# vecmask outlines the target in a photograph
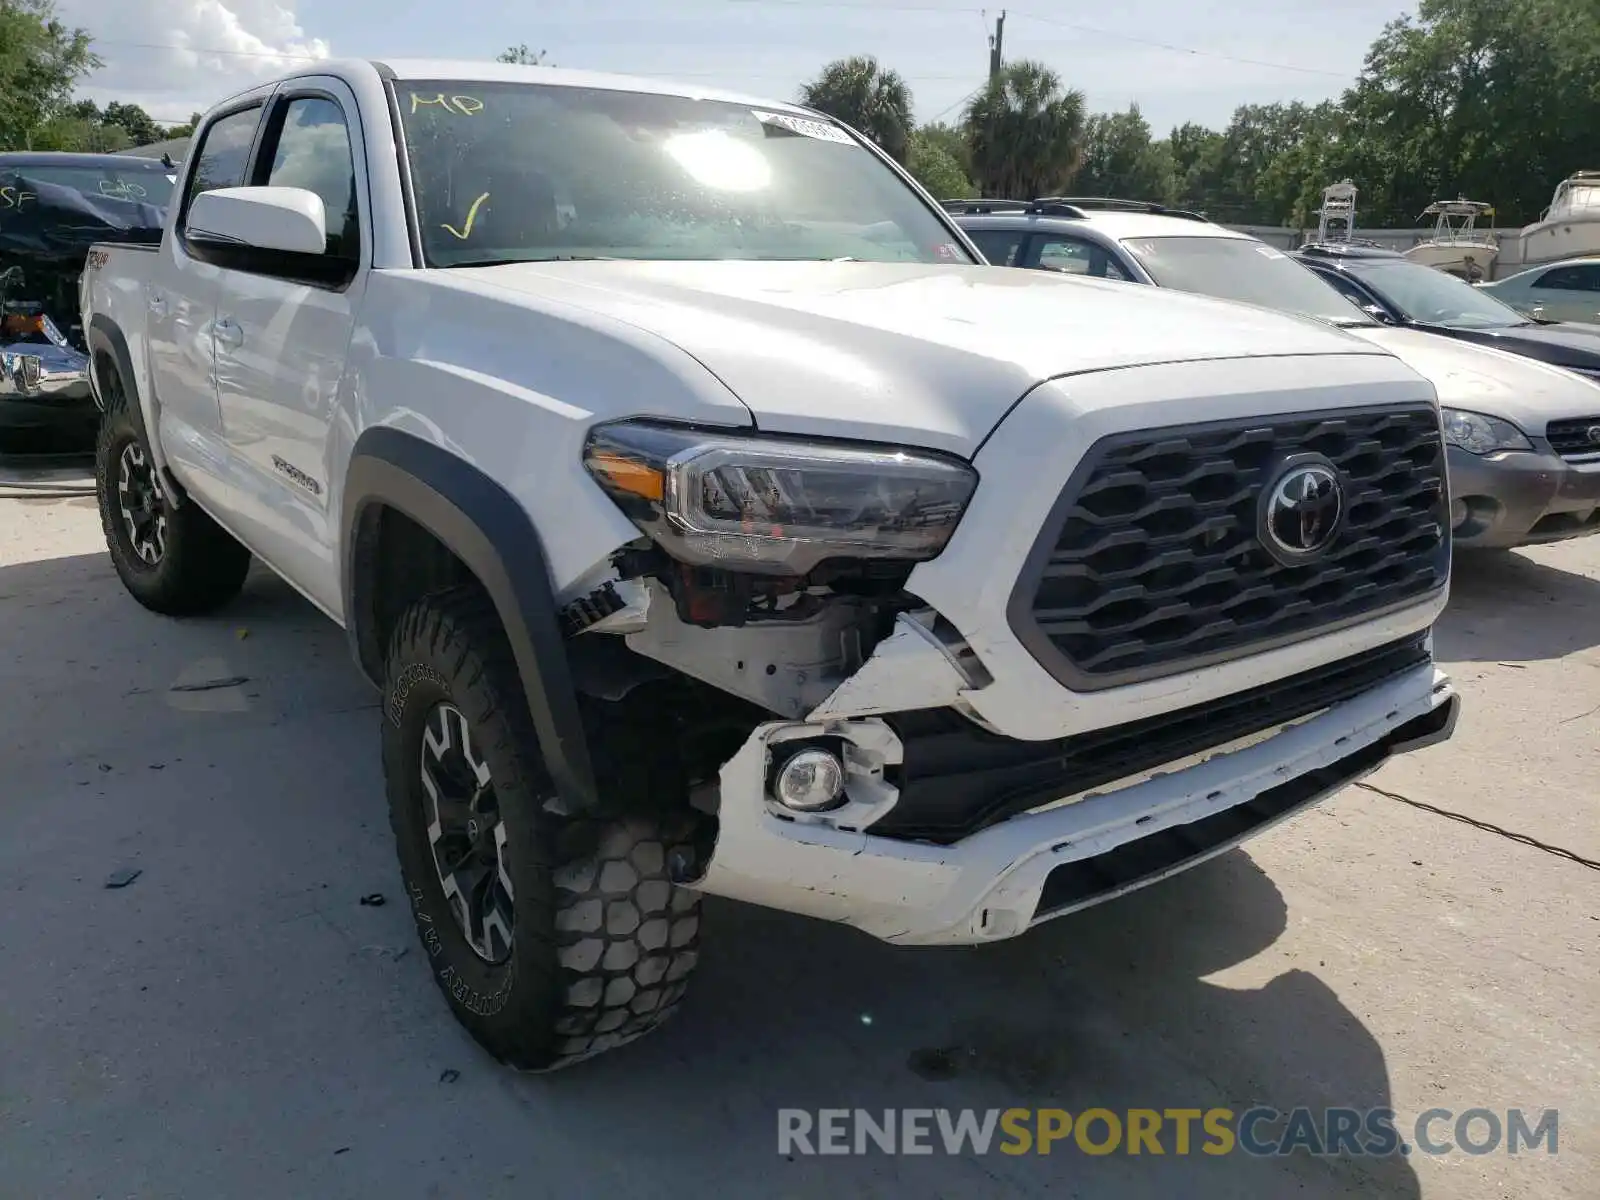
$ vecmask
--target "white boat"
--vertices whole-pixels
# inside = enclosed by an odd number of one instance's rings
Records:
[[[1537,221],[1525,227],[1514,237],[1502,238],[1494,275],[1502,277],[1530,266],[1571,258],[1600,255],[1600,170],[1578,171],[1557,186],[1550,205]]]
[[[1350,241],[1354,230],[1355,216],[1355,202],[1358,190],[1350,179],[1324,188],[1322,205],[1317,211],[1319,222],[1316,240],[1317,244],[1346,243]]]
[[[1323,189],[1323,204],[1317,211],[1319,221],[1316,236],[1309,244],[1318,245],[1349,245],[1373,248],[1381,248],[1377,242],[1354,237],[1357,189],[1351,180],[1347,179]]]
[[[1459,198],[1455,200],[1441,200],[1429,205],[1422,215],[1435,217],[1433,235],[1403,253],[1406,258],[1460,277],[1470,282],[1477,282],[1487,278],[1500,249],[1498,240],[1491,231],[1476,229],[1476,221],[1480,216],[1492,217],[1494,210],[1490,204]]]

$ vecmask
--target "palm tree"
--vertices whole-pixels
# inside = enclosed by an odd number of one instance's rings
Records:
[[[909,139],[913,124],[911,91],[897,71],[882,68],[872,56],[856,56],[829,63],[815,79],[801,87],[800,102],[846,123],[874,141],[897,162],[903,164],[907,161]]]
[[[965,113],[965,126],[971,153],[972,174],[985,196],[996,198],[1030,198],[1061,190],[1071,181],[1082,161],[1085,121],[1085,98],[1081,91],[1063,89],[1060,77],[1043,63],[1020,59],[1002,69],[970,103]]]

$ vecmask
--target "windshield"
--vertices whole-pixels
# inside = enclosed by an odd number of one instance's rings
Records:
[[[1529,324],[1526,318],[1492,296],[1445,272],[1413,262],[1394,260],[1347,261],[1345,271],[1360,278],[1410,320],[1452,328],[1467,329],[1502,328]]]
[[[398,98],[425,256],[432,267],[565,258],[811,260],[973,262],[932,209],[883,162],[837,125],[727,102],[579,87],[428,81],[399,84]]]
[[[51,184],[68,188],[90,195],[131,201],[165,207],[172,191],[175,175],[148,169],[121,169],[117,167],[53,166],[30,165],[16,168],[14,172],[29,182]]]
[[[1124,240],[1122,244],[1133,253],[1158,285],[1302,315],[1345,326],[1375,324],[1333,288],[1286,254],[1253,239],[1212,237],[1163,237]]]

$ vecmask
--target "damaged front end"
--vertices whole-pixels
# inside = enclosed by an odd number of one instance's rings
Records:
[[[961,692],[987,682],[981,666],[952,626],[904,588],[912,568],[943,550],[977,484],[976,471],[958,459],[925,451],[712,431],[654,422],[622,422],[594,430],[584,459],[589,472],[644,535],[613,558],[615,577],[564,610],[577,686],[594,716],[590,724],[601,774],[618,772],[600,785],[620,803],[661,803],[663,775],[704,813],[715,814],[717,774],[756,729],[778,720],[786,728],[770,737],[769,801],[782,816],[845,828],[864,828],[894,805],[900,738],[883,715],[930,707],[961,708]],[[652,762],[648,773],[610,764]]]

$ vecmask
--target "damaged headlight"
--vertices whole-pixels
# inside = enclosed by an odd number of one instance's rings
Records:
[[[770,437],[713,433],[642,420],[596,426],[586,443],[584,466],[638,527],[678,560],[739,571],[800,576],[827,558],[923,560],[935,557],[946,545],[976,485],[977,473],[964,462],[926,451]]]
[[[1448,408],[1441,411],[1445,442],[1474,454],[1480,455],[1503,450],[1532,450],[1531,443],[1519,429],[1508,421],[1483,414]]]

